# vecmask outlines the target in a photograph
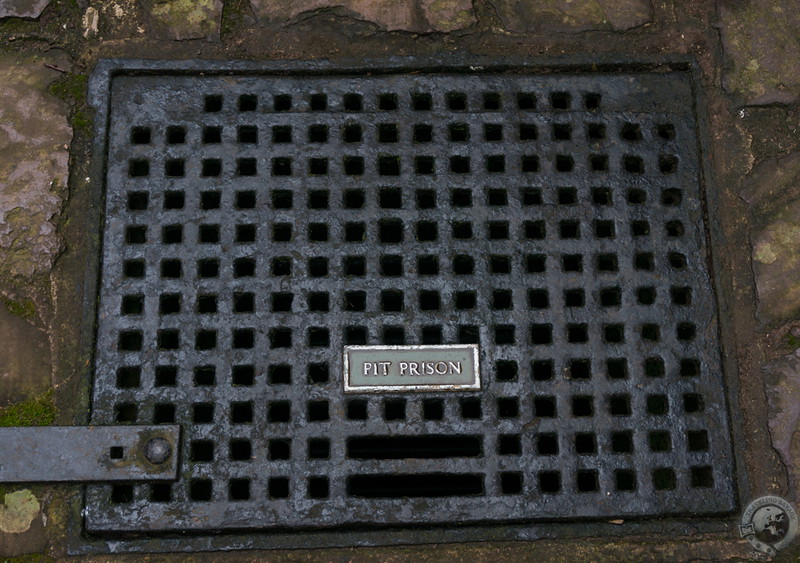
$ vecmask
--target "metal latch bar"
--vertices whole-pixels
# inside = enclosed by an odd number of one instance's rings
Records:
[[[14,427],[0,428],[0,482],[82,482],[175,480],[177,476],[177,455],[180,436],[180,425],[158,425],[154,426],[80,426],[58,427]]]

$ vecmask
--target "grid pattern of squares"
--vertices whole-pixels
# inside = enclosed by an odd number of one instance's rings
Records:
[[[733,508],[731,458],[712,293],[706,267],[697,147],[689,82],[684,76],[421,76],[365,78],[184,78],[120,77],[114,83],[108,150],[107,206],[93,408],[94,423],[180,423],[184,430],[180,480],[173,484],[94,486],[88,490],[87,526],[94,530],[304,527],[358,522],[410,523],[721,512]],[[341,354],[344,344],[480,344],[484,379],[480,393],[343,396]],[[375,450],[382,436],[420,436],[453,443],[453,458],[428,455],[431,449],[386,456]]]

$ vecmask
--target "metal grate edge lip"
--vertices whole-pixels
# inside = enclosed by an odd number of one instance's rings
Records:
[[[713,326],[713,323],[712,324]]]

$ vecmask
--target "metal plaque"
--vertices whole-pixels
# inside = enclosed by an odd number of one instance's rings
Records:
[[[476,390],[480,388],[478,345],[471,345],[411,346],[349,346],[344,348],[344,392],[349,393],[360,392],[443,391]]]

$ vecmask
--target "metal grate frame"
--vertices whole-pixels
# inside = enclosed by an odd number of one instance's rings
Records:
[[[116,76],[112,82],[107,148],[106,213],[93,403],[93,423],[179,423],[185,429],[180,480],[176,484],[92,486],[87,490],[86,525],[89,531],[146,531],[313,528],[357,524],[436,524],[723,513],[734,509],[733,468],[712,290],[707,268],[697,135],[689,73],[528,74],[483,72],[469,76],[442,71],[409,75],[260,75]],[[433,344],[461,342],[481,345],[482,392],[343,396],[341,350],[345,344]],[[408,459],[385,453],[373,438],[411,438]],[[430,454],[448,442],[452,458]]]

